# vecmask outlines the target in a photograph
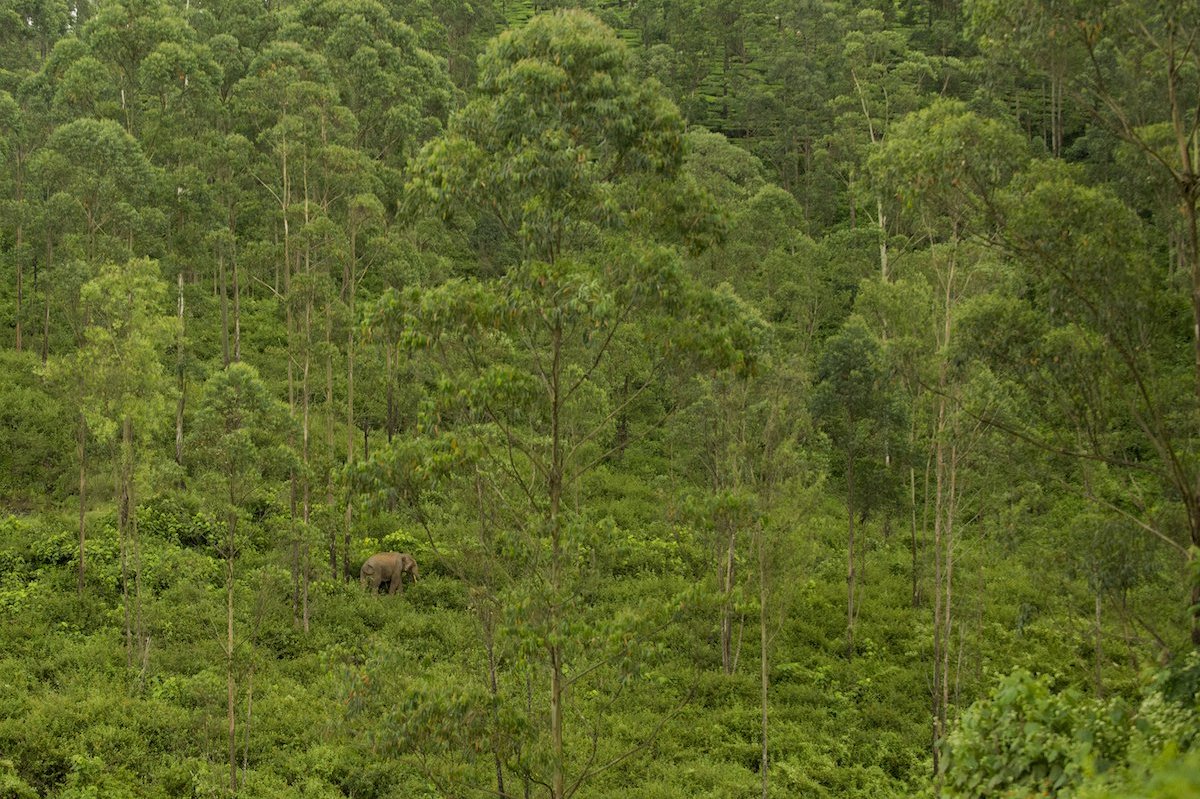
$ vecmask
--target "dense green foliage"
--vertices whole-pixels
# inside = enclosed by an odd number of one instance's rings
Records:
[[[1200,7],[1193,2],[621,0],[617,2],[350,0],[0,0],[0,797],[788,797],[1191,797],[1200,792],[1200,52]],[[371,596],[357,583],[359,565],[374,551],[411,552],[421,577],[394,595]]]

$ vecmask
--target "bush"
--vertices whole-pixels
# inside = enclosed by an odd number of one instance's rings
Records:
[[[1074,795],[1076,799],[1192,799],[1200,795],[1200,749],[1183,755],[1173,751],[1164,753],[1155,758],[1133,764],[1130,768],[1086,784]]]
[[[945,748],[945,786],[948,797],[1038,796],[1113,797],[1178,797],[1199,795],[1200,779],[1194,747],[1200,727],[1200,652],[1191,651],[1182,659],[1155,674],[1145,688],[1142,699],[1133,716],[1120,698],[1104,701],[1083,698],[1074,689],[1052,694],[1046,678],[1036,678],[1021,669],[1004,678],[992,694],[966,709],[957,728],[948,737]]]
[[[977,702],[965,711],[958,726],[945,742],[945,788],[948,796],[966,798],[1004,796],[1055,796],[1078,781],[1082,773],[1083,757],[1088,747],[1083,722],[1086,715],[1085,701],[1074,689],[1052,694],[1046,677],[1036,678],[1021,668],[1003,679],[991,695]]]

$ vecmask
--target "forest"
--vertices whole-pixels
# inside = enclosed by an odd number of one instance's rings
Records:
[[[1200,3],[1176,0],[0,0],[0,799],[263,797],[444,798],[1195,799],[1200,784]],[[374,553],[408,554],[381,585]]]

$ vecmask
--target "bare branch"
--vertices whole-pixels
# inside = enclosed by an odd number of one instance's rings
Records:
[[[610,456],[621,449],[621,445],[618,444],[608,449],[576,471],[570,478],[564,482],[564,490],[572,485],[584,475],[601,463],[608,459]],[[678,406],[673,406],[670,410],[658,419],[658,424],[660,425],[673,416],[678,409]],[[640,440],[645,436],[640,436],[629,441],[626,445]]]
[[[569,388],[564,396],[564,402],[569,401],[578,388],[589,379],[598,367],[609,347],[616,333],[634,307],[634,302],[629,302],[612,324],[603,342],[597,352],[592,363]]]
[[[663,362],[659,363],[652,367],[650,375],[639,388],[618,405],[577,442],[571,447],[563,461],[569,461],[581,447],[600,433],[608,423],[639,398],[643,392],[653,384],[656,373]]]
[[[1129,512],[1109,501],[1099,496],[1088,487],[1081,492],[1065,481],[1060,481],[1060,485],[1091,501],[1096,503],[1132,522],[1141,529],[1159,539],[1177,551],[1184,557],[1188,557],[1188,550],[1153,526]]]
[[[565,792],[564,799],[570,799],[585,781],[623,762],[651,745],[666,724],[673,719],[693,698],[695,691],[694,686],[686,697],[673,709],[663,716],[651,732],[642,740],[608,762],[595,769],[586,769],[580,773],[569,789]]]
[[[544,477],[548,478],[549,472],[544,463],[534,455],[530,449],[526,446],[514,435],[509,427],[492,409],[490,403],[485,403],[483,408],[489,417],[500,429],[505,436],[509,449],[509,459],[515,474],[516,468],[512,450],[515,449],[525,455],[537,471]]]
[[[927,383],[918,376],[917,383],[923,388],[933,394],[945,397],[957,403],[967,415],[1010,436],[1047,452],[1081,460],[1090,460],[1137,470],[1157,475],[1157,471],[1143,464],[1118,459],[1098,454],[1066,449],[1042,440],[1027,432],[1020,430],[993,417],[980,414],[963,405],[957,396]]]

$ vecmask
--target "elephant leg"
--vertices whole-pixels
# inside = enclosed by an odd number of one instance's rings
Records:
[[[400,575],[393,575],[392,579],[389,582],[389,595],[395,594],[398,590],[402,590],[402,580]]]

